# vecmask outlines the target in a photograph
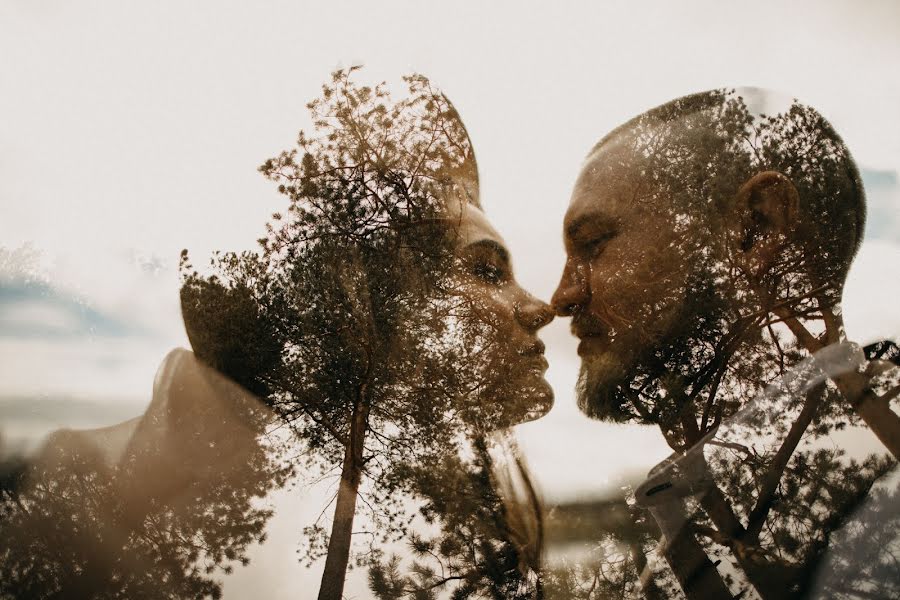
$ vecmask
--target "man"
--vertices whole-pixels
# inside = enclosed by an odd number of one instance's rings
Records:
[[[567,263],[552,302],[558,314],[571,317],[582,365],[577,391],[579,406],[589,416],[603,420],[657,425],[675,454],[639,491],[637,503],[648,506],[665,538],[662,550],[671,572],[644,568],[640,587],[645,595],[661,594],[672,581],[690,598],[733,597],[752,589],[763,598],[792,597],[806,592],[831,533],[900,454],[900,420],[888,405],[897,388],[874,385],[884,379],[885,364],[865,361],[858,346],[847,344],[839,308],[843,283],[862,236],[865,217],[864,193],[856,166],[839,136],[815,110],[759,90],[718,90],[681,98],[642,114],[608,134],[591,151],[578,178],[564,223]],[[838,450],[823,450],[825,435],[862,421],[890,454],[848,458]],[[826,369],[826,378],[809,375],[819,367],[809,356],[840,343],[841,368]]]

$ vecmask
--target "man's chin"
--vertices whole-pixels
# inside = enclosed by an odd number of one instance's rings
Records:
[[[607,352],[583,355],[576,391],[576,395],[579,409],[590,418],[608,422],[620,423],[633,420],[633,416],[621,391],[626,381],[626,369],[617,355]]]

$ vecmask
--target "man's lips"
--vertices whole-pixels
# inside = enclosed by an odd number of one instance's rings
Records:
[[[573,320],[571,328],[572,332],[580,341],[577,352],[581,356],[589,355],[600,351],[608,344],[610,329],[603,324],[592,320]]]
[[[571,330],[574,335],[580,339],[607,337],[611,329],[600,323],[579,321],[572,320]]]

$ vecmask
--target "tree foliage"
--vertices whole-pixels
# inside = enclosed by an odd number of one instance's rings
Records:
[[[360,498],[368,527],[378,532],[360,558],[377,557],[377,545],[405,533],[412,517],[399,492],[416,495],[423,487],[421,467],[455,456],[473,437],[514,421],[509,406],[483,400],[503,386],[514,368],[509,353],[497,352],[497,322],[468,292],[456,251],[457,238],[447,207],[453,203],[477,203],[477,175],[470,141],[455,109],[422,75],[406,77],[407,94],[399,100],[391,97],[384,84],[372,87],[355,84],[353,68],[336,72],[318,99],[309,104],[315,134],[299,133],[296,147],[266,161],[259,169],[289,201],[286,212],[274,214],[258,252],[218,254],[210,276],[196,272],[185,255],[183,300],[200,310],[198,338],[208,329],[221,330],[216,298],[242,307],[236,329],[240,348],[232,348],[234,337],[208,337],[213,363],[251,369],[234,375],[245,385],[264,394],[265,401],[311,452],[306,468],[341,474],[330,536],[320,522],[307,526],[306,559],[327,558],[320,597],[339,597],[350,555],[352,527]],[[252,361],[230,359],[248,355]]]
[[[865,360],[859,347],[847,344],[839,304],[844,278],[863,231],[864,196],[852,158],[837,134],[816,111],[793,100],[777,115],[756,114],[734,90],[719,90],[678,99],[633,119],[602,141],[591,164],[596,181],[609,181],[602,193],[623,199],[651,230],[638,250],[601,253],[593,266],[616,292],[607,307],[592,303],[592,314],[574,312],[575,321],[609,334],[609,352],[602,360],[586,358],[579,387],[581,407],[591,416],[658,425],[674,455],[652,472],[636,499],[659,523],[664,542],[660,549],[685,595],[698,598],[753,594],[766,598],[795,597],[806,592],[833,535],[894,463],[900,438],[897,415],[887,407],[896,387],[872,385],[882,368]],[[828,444],[829,435],[866,426],[873,431],[893,455],[857,456]],[[821,376],[811,354],[843,349],[852,366]],[[610,552],[607,583],[628,579],[621,553]],[[702,587],[698,583],[705,574],[713,574]]]

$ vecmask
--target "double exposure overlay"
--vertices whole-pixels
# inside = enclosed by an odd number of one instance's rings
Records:
[[[191,349],[172,348],[159,365],[148,401],[131,418],[105,428],[60,428],[26,449],[0,444],[0,598],[218,598],[267,543],[276,512],[290,512],[301,495],[328,481],[327,495],[292,533],[290,552],[322,575],[303,597],[394,600],[676,598],[699,599],[900,598],[900,415],[900,348],[890,339],[860,344],[845,326],[841,304],[846,277],[863,239],[867,201],[858,167],[838,133],[814,108],[760,89],[722,89],[686,96],[645,112],[603,136],[582,163],[560,231],[567,252],[558,287],[547,304],[517,283],[510,250],[490,221],[470,135],[452,102],[423,75],[406,76],[402,88],[362,84],[358,66],[337,71],[308,105],[312,127],[258,169],[279,193],[285,208],[257,226],[261,236],[252,252],[221,248],[211,256],[184,249],[179,260],[181,316]],[[517,441],[517,426],[544,418],[555,405],[540,329],[562,318],[578,341],[577,406],[601,435],[611,427],[652,429],[672,454],[621,489],[552,504],[543,498],[566,496],[540,485]],[[9,266],[22,256],[0,247],[6,297],[38,285]],[[589,490],[596,474],[576,473]]]
[[[195,270],[186,250],[182,256],[182,312],[193,351],[175,350],[159,370],[152,403],[143,417],[100,431],[63,431],[50,436],[36,457],[11,467],[3,495],[3,593],[10,597],[219,596],[216,575],[243,561],[247,544],[264,541],[263,527],[270,513],[253,502],[297,472],[340,475],[334,501],[298,535],[305,561],[325,560],[318,598],[341,598],[350,561],[369,570],[370,593],[385,598],[442,595],[528,597],[540,592],[541,515],[538,498],[508,428],[548,412],[553,395],[543,376],[547,364],[536,332],[554,318],[550,307],[522,290],[514,280],[509,251],[480,208],[477,166],[467,133],[453,106],[423,76],[408,77],[405,97],[395,101],[384,87],[356,85],[352,69],[338,72],[311,104],[315,133],[299,135],[297,147],[265,162],[260,169],[290,201],[286,213],[273,215],[257,252],[216,254],[207,275]]]
[[[861,240],[866,211],[864,193],[856,165],[839,136],[816,110],[759,89],[714,91],[681,98],[640,115],[604,137],[590,153],[577,180],[564,224],[567,264],[552,303],[560,314],[570,316],[582,363],[577,392],[580,409],[594,419],[656,426],[674,454],[617,505],[621,516],[596,533],[591,559],[561,567],[551,578],[563,597],[680,597],[697,598],[892,597],[898,594],[896,503],[895,461],[900,454],[900,420],[889,404],[898,393],[897,347],[888,341],[861,348],[844,328],[840,303],[846,274]]]

